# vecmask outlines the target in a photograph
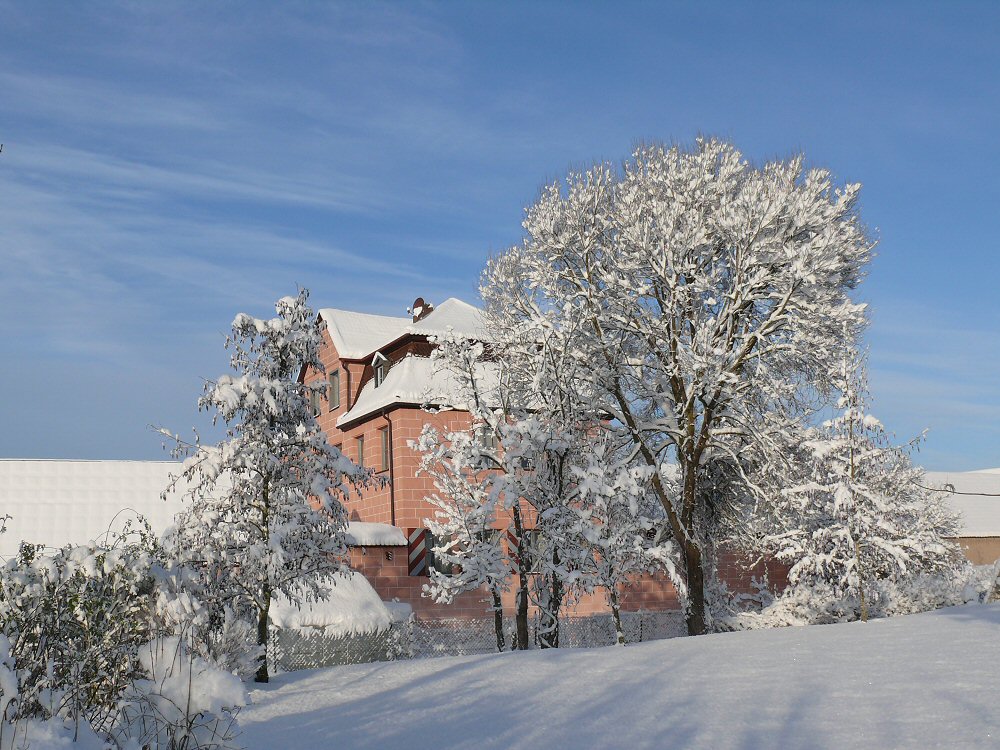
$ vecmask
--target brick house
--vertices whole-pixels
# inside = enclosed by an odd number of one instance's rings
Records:
[[[424,498],[435,490],[431,479],[416,474],[420,458],[407,446],[429,422],[443,431],[468,428],[469,413],[454,410],[431,414],[420,407],[445,389],[441,374],[433,371],[429,356],[434,346],[427,338],[451,331],[470,338],[480,338],[484,330],[481,310],[453,297],[434,307],[417,298],[411,317],[388,317],[328,308],[317,311],[327,325],[321,358],[327,374],[306,370],[299,379],[310,384],[325,376],[326,397],[313,403],[319,422],[331,442],[351,458],[387,480],[384,485],[353,494],[346,504],[353,529],[372,529],[368,544],[356,537],[351,550],[351,565],[367,576],[382,599],[409,603],[418,618],[489,617],[487,591],[466,593],[452,605],[438,605],[420,594],[427,579],[428,548],[425,521],[435,510]],[[677,610],[676,593],[665,577],[641,575],[621,592],[623,610]],[[609,611],[604,596],[585,597],[566,611],[578,615]],[[754,571],[747,571],[727,560],[722,572],[733,587],[746,588]],[[513,613],[513,593],[504,600],[505,612]]]

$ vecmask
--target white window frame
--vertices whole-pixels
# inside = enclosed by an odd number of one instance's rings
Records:
[[[372,363],[374,374],[375,387],[378,388],[384,381],[388,369],[389,361],[387,357],[380,352],[377,352],[373,358]]]

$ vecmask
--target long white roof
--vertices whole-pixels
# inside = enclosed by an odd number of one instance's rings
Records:
[[[941,489],[945,494],[945,498],[950,507],[961,515],[961,526],[960,537],[1000,537],[1000,468],[973,472],[926,472],[925,481],[927,486]]]
[[[120,530],[126,521],[141,513],[157,533],[164,532],[182,506],[181,493],[171,493],[165,501],[159,497],[169,483],[171,474],[180,474],[181,462],[167,461],[14,460],[3,458],[0,462],[0,513],[11,516],[6,525],[6,533],[0,535],[0,555],[6,558],[17,554],[21,540],[53,547],[99,541],[111,530]]]
[[[55,460],[0,459],[0,516],[7,514],[6,533],[0,534],[0,557],[7,558],[17,555],[21,540],[52,547],[103,541],[109,531],[119,531],[128,519],[134,519],[139,513],[148,520],[155,533],[162,534],[173,523],[174,517],[182,508],[186,485],[181,480],[176,491],[168,494],[165,501],[160,496],[169,483],[171,475],[180,475],[182,464],[175,461]],[[387,524],[348,522],[345,541],[351,546],[386,545],[406,545],[402,530]]]
[[[456,298],[449,298],[416,323],[409,317],[398,317],[375,315],[331,308],[320,308],[319,314],[327,324],[329,334],[339,355],[347,359],[363,359],[407,334],[426,335],[431,336],[445,334],[450,330],[460,335],[472,338],[482,338],[485,333],[482,310]]]

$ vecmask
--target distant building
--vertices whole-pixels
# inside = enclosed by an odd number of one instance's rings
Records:
[[[961,527],[957,541],[970,561],[976,564],[991,564],[1000,559],[1000,468],[968,472],[927,472],[925,479],[926,486],[942,490],[949,506],[960,515]]]
[[[158,534],[170,526],[181,505],[179,494],[171,495],[165,502],[160,496],[168,484],[170,473],[180,474],[180,463],[173,461],[117,461],[0,459],[0,515],[8,515],[5,534],[0,535],[0,556],[7,558],[17,555],[21,540],[52,547],[106,540],[109,531],[118,531],[139,513],[146,518]]]

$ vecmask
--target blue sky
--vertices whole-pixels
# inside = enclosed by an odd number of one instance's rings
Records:
[[[195,406],[203,381],[226,370],[223,336],[236,312],[269,315],[273,300],[306,285],[316,305],[401,315],[414,297],[474,299],[485,258],[520,240],[520,218],[543,184],[598,159],[621,161],[638,140],[692,140],[699,132],[731,139],[754,161],[804,152],[810,164],[829,167],[840,181],[862,181],[862,214],[881,242],[860,297],[871,304],[870,363],[874,410],[901,440],[930,429],[918,459],[931,470],[1000,467],[1000,266],[995,225],[1000,196],[1000,5],[993,3],[414,3],[402,4],[10,3],[0,4],[0,457],[159,458],[164,455],[150,422],[182,432],[204,423]]]

